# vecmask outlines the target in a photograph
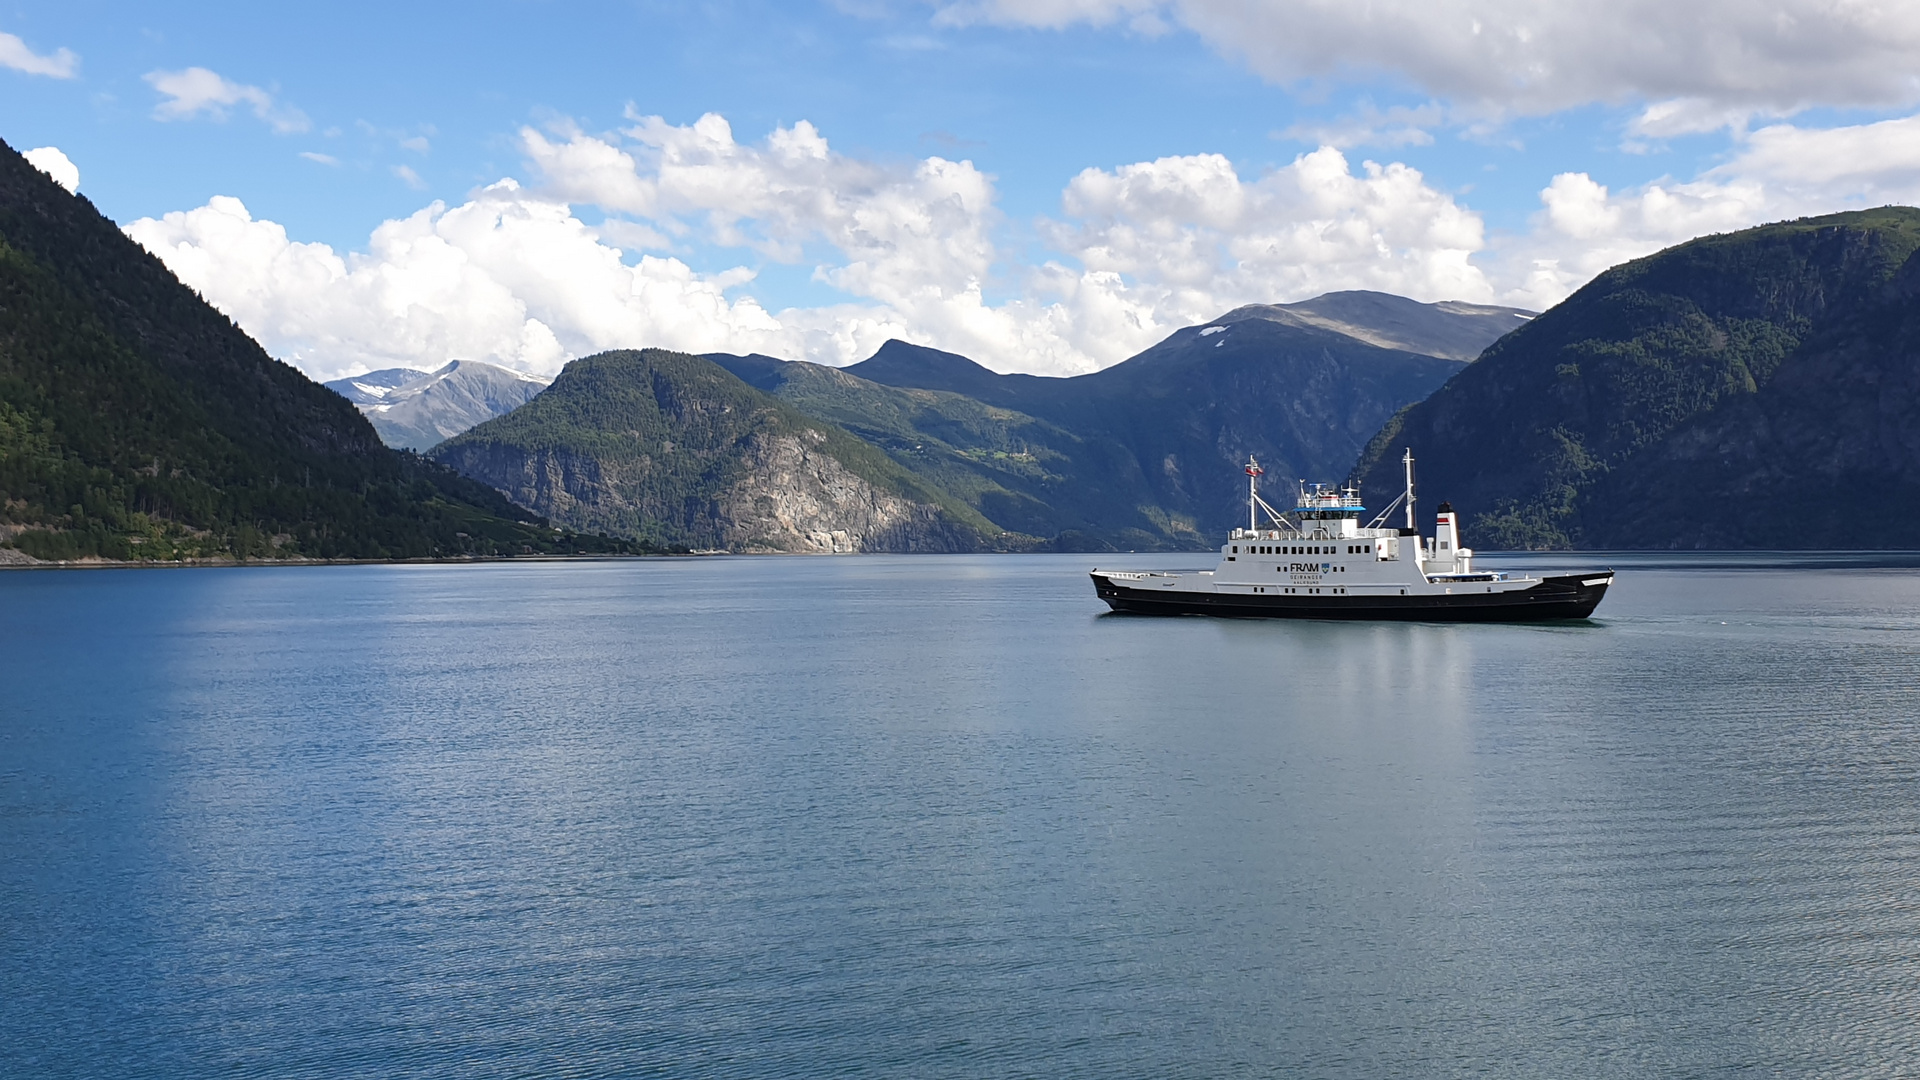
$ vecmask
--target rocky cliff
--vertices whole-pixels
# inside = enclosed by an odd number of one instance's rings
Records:
[[[949,496],[922,484],[876,449],[832,425],[803,415],[699,357],[648,350],[602,354],[570,363],[548,391],[514,412],[436,447],[432,457],[498,489],[515,502],[562,524],[691,548],[749,552],[964,551],[977,549],[1002,532]]]

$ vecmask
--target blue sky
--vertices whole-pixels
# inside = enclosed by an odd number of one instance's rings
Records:
[[[282,356],[316,374],[473,356],[538,371],[604,346],[755,349],[843,364],[894,335],[960,350],[998,367],[1061,373],[1100,367],[1238,302],[1289,301],[1341,286],[1544,307],[1606,265],[1700,233],[1783,216],[1914,199],[1919,20],[1903,13],[1839,17],[1814,0],[1583,5],[1383,0],[1371,5],[1243,0],[1035,0],[1025,3],[481,3],[430,11],[399,5],[122,4],[0,5],[0,135],[18,149],[56,147],[79,168],[82,192]],[[800,132],[808,165],[772,149],[778,131]],[[372,233],[386,221],[411,221],[383,252]],[[1809,166],[1840,152],[1861,157],[1845,168]],[[927,176],[931,159],[967,167]]]

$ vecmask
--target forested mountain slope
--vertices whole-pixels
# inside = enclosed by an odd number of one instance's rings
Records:
[[[1370,501],[1389,498],[1400,490],[1400,448],[1410,445],[1418,460],[1425,506],[1448,498],[1467,515],[1467,540],[1478,547],[1905,547],[1920,521],[1920,396],[1915,373],[1920,357],[1920,210],[1895,207],[1786,222],[1697,240],[1615,268],[1501,341],[1437,392],[1385,425],[1355,468]]]
[[[350,403],[273,358],[80,197],[56,185],[11,148],[0,143],[0,541],[31,556],[54,559],[302,556],[374,558],[574,549],[594,542],[555,533],[495,493],[440,467],[386,449]]]

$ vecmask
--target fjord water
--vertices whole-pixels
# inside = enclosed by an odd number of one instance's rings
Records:
[[[1537,626],[1356,625],[1103,616],[1084,572],[1091,563],[1198,564],[1200,557],[1001,556],[726,559],[0,574],[0,1074],[12,1076],[1478,1076],[1901,1075],[1920,1052],[1920,569],[1902,557],[1553,557],[1545,565],[1615,564],[1622,575],[1593,622]]]

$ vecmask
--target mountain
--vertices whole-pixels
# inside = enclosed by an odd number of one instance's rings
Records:
[[[1342,333],[1258,318],[1184,329],[1139,355],[1104,371],[1062,382],[1078,384],[1074,398],[1037,407],[1038,414],[1081,433],[1097,431],[1126,447],[1144,476],[1156,505],[1190,517],[1209,542],[1242,517],[1245,480],[1239,468],[1251,453],[1265,466],[1273,487],[1290,497],[1292,480],[1329,481],[1343,477],[1369,437],[1405,404],[1423,399],[1465,366],[1461,361],[1374,346]]]
[[[368,372],[364,374],[321,383],[359,406],[375,405],[384,401],[390,392],[411,382],[429,376],[431,372],[409,368],[392,368]]]
[[[664,544],[743,551],[967,551],[994,543],[1003,531],[959,500],[920,479],[873,445],[748,385],[708,359],[651,349],[604,353],[571,362],[546,391],[507,415],[489,421],[436,447],[430,456],[507,494],[512,500],[564,524]]]
[[[1431,396],[1385,425],[1354,469],[1370,501],[1400,491],[1400,448],[1410,445],[1417,459],[1424,506],[1447,498],[1467,514],[1467,542],[1483,547],[1907,547],[1920,518],[1920,232],[1920,209],[1893,207],[1787,222],[1696,240],[1615,268],[1501,341]]]
[[[1052,539],[1056,549],[1151,548],[1200,544],[1190,524],[1153,511],[1151,491],[1126,448],[1110,438],[1085,437],[1048,422],[959,393],[889,386],[852,375],[849,370],[758,355],[740,356],[717,354],[707,357],[749,384],[814,417],[829,421],[885,451],[895,462],[1011,532]],[[991,378],[1001,378],[954,354],[921,349],[939,363],[967,365]],[[913,347],[892,343],[870,364],[901,356],[914,361]]]
[[[1486,347],[1538,314],[1524,309],[1470,304],[1457,301],[1422,303],[1403,297],[1371,291],[1347,291],[1330,293],[1294,304],[1244,306],[1214,321],[1220,325],[1255,318],[1333,331],[1380,347],[1463,361],[1473,361]]]
[[[1343,478],[1370,436],[1402,407],[1424,398],[1466,366],[1457,356],[1490,343],[1531,314],[1514,309],[1421,303],[1376,293],[1339,293],[1298,304],[1242,307],[1206,325],[1183,328],[1137,356],[1096,373],[1066,379],[997,374],[962,356],[892,340],[868,359],[841,370],[857,379],[903,389],[959,394],[1022,418],[1027,442],[1051,453],[1047,470],[1063,482],[1021,492],[1053,508],[1068,490],[1077,501],[1068,520],[1029,512],[1019,530],[1046,537],[1053,523],[1117,547],[1200,547],[1239,518],[1244,502],[1241,463],[1255,454],[1277,484]],[[877,425],[842,412],[833,419],[857,433]],[[1012,529],[1002,509],[977,500],[976,509]],[[770,390],[804,410],[815,406],[789,389]],[[1437,350],[1429,353],[1374,343],[1394,340]],[[915,461],[896,451],[900,463],[917,469]]]
[[[605,543],[555,532],[480,484],[381,445],[370,425],[347,401],[273,358],[81,197],[62,189],[5,144],[0,144],[0,543],[36,558],[339,557],[374,558],[602,548]]]
[[[507,413],[534,397],[549,384],[547,380],[482,362],[455,360],[430,373],[415,373],[413,378],[395,382],[398,376],[411,369],[389,369],[324,384],[354,402],[371,422],[387,446],[424,451],[491,418]]]
[[[1035,400],[1051,400],[1054,388],[1066,380],[1023,374],[1000,374],[958,354],[892,339],[884,343],[872,357],[841,369],[859,378],[888,386],[958,393],[986,403],[1006,407]]]

